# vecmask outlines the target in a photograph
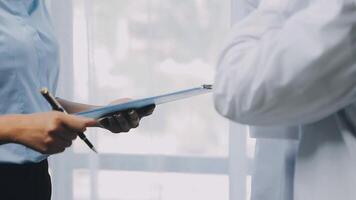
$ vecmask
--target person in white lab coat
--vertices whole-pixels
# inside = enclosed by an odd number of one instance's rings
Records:
[[[271,127],[249,126],[249,132],[251,137],[256,139],[255,151],[252,164],[251,175],[252,180],[251,187],[251,200],[287,200],[292,199],[293,193],[293,177],[291,176],[294,172],[295,157],[299,140],[298,127]],[[260,2],[259,0],[234,0],[233,5],[237,5],[233,12],[233,23],[238,23],[246,17],[252,12],[255,12]]]
[[[296,139],[300,136],[295,158],[295,169],[288,172],[285,179],[293,182],[291,189],[286,191],[294,194],[287,199],[304,200],[332,200],[337,199],[350,200],[356,199],[356,190],[352,188],[356,185],[356,77],[356,28],[356,1],[348,0],[343,1],[335,0],[324,1],[320,0],[262,0],[257,9],[253,11],[234,26],[230,37],[220,59],[217,70],[214,92],[215,105],[218,112],[230,119],[237,122],[276,130],[278,136],[289,137],[293,134]],[[265,133],[268,135],[268,131],[259,131],[258,135]],[[291,165],[295,157],[291,154]],[[264,180],[264,184],[272,184]]]

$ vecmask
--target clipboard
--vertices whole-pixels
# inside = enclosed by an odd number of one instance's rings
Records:
[[[153,104],[157,105],[164,104],[170,102],[188,98],[195,96],[204,94],[212,92],[212,85],[202,85],[202,86],[184,90],[178,91],[157,96],[149,97],[130,101],[118,104],[112,105],[107,106],[95,109],[82,112],[75,113],[75,115],[96,119],[99,119],[108,115],[122,111],[132,109],[138,109]]]

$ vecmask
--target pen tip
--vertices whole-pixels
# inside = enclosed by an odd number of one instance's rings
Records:
[[[98,152],[95,147],[90,148],[96,153],[98,153]]]

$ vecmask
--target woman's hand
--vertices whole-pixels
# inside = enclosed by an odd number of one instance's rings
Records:
[[[15,125],[16,129],[10,137],[11,142],[19,143],[25,145],[42,153],[47,154],[53,154],[62,152],[68,147],[72,145],[72,141],[77,138],[77,132],[84,132],[87,127],[97,126],[97,121],[90,119],[76,116],[72,115],[67,115],[63,113],[57,112],[48,112],[46,113],[39,113],[27,115],[19,115],[15,116],[17,125]]]
[[[114,133],[127,132],[131,129],[133,128],[137,128],[139,125],[140,121],[143,117],[148,116],[152,114],[155,108],[155,105],[151,105],[138,109],[134,110],[130,110],[121,112],[102,118],[99,122],[101,126],[102,127]],[[124,98],[126,99],[120,99],[110,103],[111,104],[117,104],[129,101],[130,99]]]

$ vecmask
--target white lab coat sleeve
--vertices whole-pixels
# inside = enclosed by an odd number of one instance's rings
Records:
[[[218,63],[217,71],[215,79],[214,94],[215,107],[219,113],[236,122],[254,125],[295,125],[313,122],[319,120],[356,101],[356,4],[352,1],[328,0],[330,1],[318,0],[312,1],[308,6],[293,14],[289,14],[290,5],[280,0],[264,0],[261,6],[249,16],[234,26],[232,33]]]

